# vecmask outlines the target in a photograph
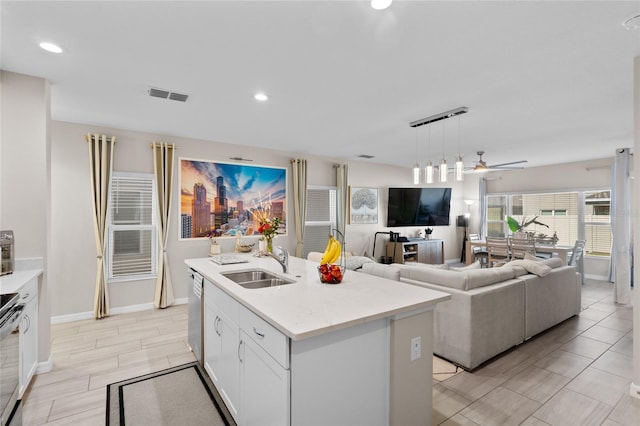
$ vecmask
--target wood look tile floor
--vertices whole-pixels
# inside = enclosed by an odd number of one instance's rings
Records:
[[[631,307],[613,304],[611,283],[586,280],[582,293],[583,309],[582,313],[494,359],[475,371],[455,374],[455,369],[438,359],[434,361],[433,395],[433,425],[457,425],[603,425],[607,426],[640,425],[640,401],[628,396],[631,374],[632,343],[631,330]],[[23,399],[23,425],[105,425],[106,386],[111,383],[193,361],[194,357],[187,344],[188,305],[179,305],[162,310],[152,310],[112,316],[98,321],[90,320],[61,324],[52,326],[52,349],[54,365],[52,371],[36,376]]]
[[[611,283],[591,280],[586,280],[582,290],[582,310],[580,314],[533,338],[521,345],[495,358],[472,372],[464,372],[443,381],[434,381],[433,410],[433,424],[446,426],[461,425],[507,425],[546,426],[596,425],[615,426],[640,425],[640,400],[628,396],[632,373],[632,307],[613,303]]]

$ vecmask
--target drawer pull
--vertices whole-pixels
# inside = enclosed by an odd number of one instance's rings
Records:
[[[254,325],[253,329],[254,333],[260,337],[260,338],[264,338],[265,336],[265,334],[258,331]]]

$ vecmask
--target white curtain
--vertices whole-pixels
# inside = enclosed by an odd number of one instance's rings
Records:
[[[612,220],[613,243],[611,259],[613,280],[615,284],[614,303],[631,304],[631,212],[630,164],[631,158],[630,148],[616,149],[611,200],[613,213]]]
[[[337,228],[342,234],[344,237],[346,229],[346,222],[348,206],[348,166],[345,164],[337,164],[333,166],[336,170],[337,202],[336,201],[337,208],[337,215],[336,220],[337,224]]]
[[[297,240],[295,255],[300,258],[304,257],[304,233],[306,218],[307,179],[307,161],[303,159],[291,159],[292,173],[293,194],[294,206],[294,214],[296,238]]]
[[[175,300],[166,248],[170,217],[172,194],[173,167],[175,148],[174,144],[159,143],[153,142],[152,145],[157,202],[158,222],[158,232],[159,252],[157,270],[157,278],[155,291],[154,304],[156,308],[165,308],[173,304]]]
[[[487,193],[486,182],[487,182],[485,178],[479,178],[479,184],[480,220],[480,234],[481,238],[486,238],[487,234],[487,214],[486,210],[487,205],[487,201],[486,197]]]
[[[105,251],[107,204],[109,197],[110,183],[113,167],[113,150],[116,138],[104,135],[86,134],[85,139],[89,145],[90,175],[91,183],[94,231],[96,246],[96,276],[94,300],[94,318],[99,319],[109,316],[109,300],[105,274],[105,260],[104,255]]]

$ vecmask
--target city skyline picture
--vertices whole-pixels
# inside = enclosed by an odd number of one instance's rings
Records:
[[[258,216],[266,212],[272,217],[280,218],[281,224],[277,234],[285,234],[287,205],[286,188],[286,168],[259,166],[184,158],[180,158],[179,180],[180,188],[180,213],[179,239],[215,237],[234,237],[239,234],[244,235],[258,235]]]

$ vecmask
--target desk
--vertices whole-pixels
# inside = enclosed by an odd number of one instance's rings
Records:
[[[556,255],[562,259],[564,265],[568,265],[568,257],[572,250],[573,250],[573,246],[569,246],[557,245],[554,246],[550,245],[536,245],[536,252],[543,253],[551,253],[552,255]],[[473,247],[481,247],[486,248],[486,241],[466,241],[466,264],[471,264],[474,260]]]

